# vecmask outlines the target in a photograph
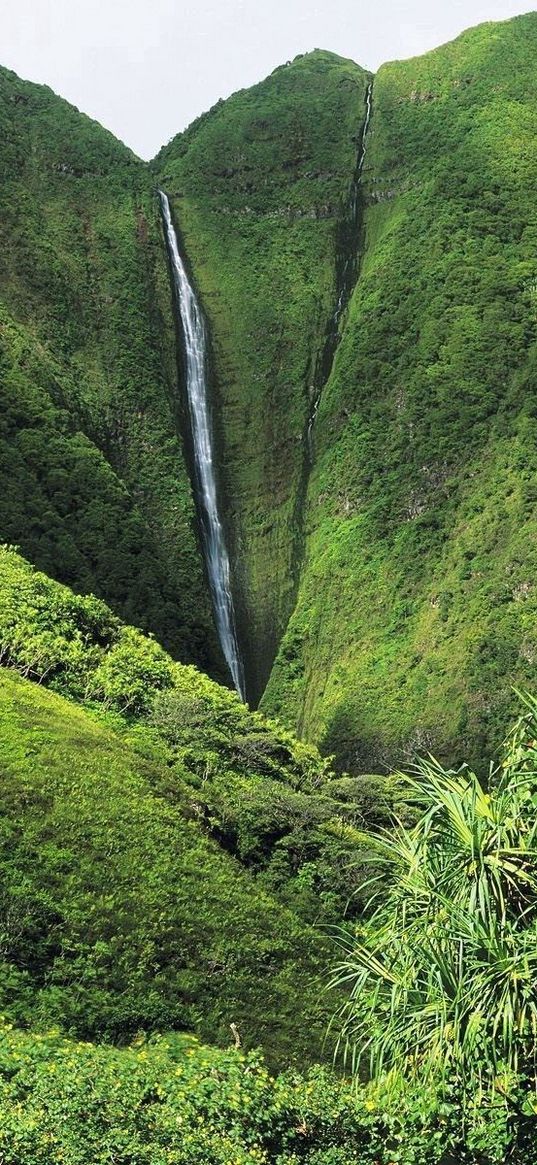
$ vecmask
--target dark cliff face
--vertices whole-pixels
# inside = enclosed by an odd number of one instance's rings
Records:
[[[313,52],[275,71],[266,81],[221,103],[163,150],[153,165],[170,196],[208,319],[212,344],[212,365],[222,490],[226,503],[227,532],[234,562],[236,597],[250,699],[257,701],[264,689],[275,653],[294,604],[304,545],[303,510],[308,470],[308,421],[318,389],[317,370],[340,290],[342,224],[347,217],[365,110],[367,75],[357,65],[327,53]]]
[[[177,427],[178,391],[170,291],[156,203],[146,167],[109,133],[43,87],[27,83],[0,69],[0,327],[2,411],[0,489],[0,539],[17,544],[39,566],[79,590],[91,590],[107,598],[119,612],[153,632],[176,653],[210,668],[218,657],[195,532],[191,494]]]

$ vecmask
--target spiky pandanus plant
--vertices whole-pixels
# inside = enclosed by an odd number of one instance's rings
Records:
[[[454,1080],[461,1107],[489,1098],[522,1114],[537,1111],[537,701],[524,696],[526,709],[504,746],[501,762],[491,770],[486,786],[466,767],[449,772],[432,759],[422,762],[411,775],[402,776],[420,815],[412,828],[397,822],[393,830],[374,836],[376,857],[385,867],[384,889],[372,916],[352,938],[343,937],[344,955],[333,981],[345,989],[346,1001],[335,1019],[340,1031],[339,1044],[352,1058],[353,1071],[366,1070],[375,1079],[406,1081],[453,1090]]]

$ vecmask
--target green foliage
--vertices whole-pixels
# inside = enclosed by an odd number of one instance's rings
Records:
[[[135,628],[122,628],[118,641],[106,654],[93,674],[88,696],[97,698],[106,706],[116,707],[120,712],[139,714],[150,706],[154,692],[172,684],[173,670],[172,662],[157,644],[144,637]]]
[[[19,905],[25,919],[19,946],[9,946],[4,981],[5,999],[17,1017],[28,1020],[34,1011],[85,1031],[121,1035],[143,1027],[191,1025],[213,1038],[225,1038],[227,1024],[241,1020],[246,1041],[261,1040],[272,1056],[308,1054],[307,1048],[320,1047],[321,1018],[327,1006],[314,987],[328,951],[326,939],[308,930],[307,923],[337,924],[366,910],[369,846],[362,833],[365,822],[384,822],[399,793],[396,784],[379,778],[336,779],[315,749],[243,705],[236,695],[190,667],[174,663],[157,643],[121,623],[100,599],[78,595],[33,569],[13,549],[0,548],[0,663],[86,706],[93,714],[78,733],[80,711],[70,705],[58,707],[52,737],[38,731],[39,711],[46,694],[34,684],[20,693],[23,715],[5,677],[0,715],[9,748],[3,775],[11,794],[5,807],[8,823],[22,814],[22,835],[6,880],[4,918]],[[302,1029],[292,1013],[298,992],[314,1020]],[[33,789],[28,812],[18,797],[16,780]],[[266,992],[265,973],[274,980],[274,1009]],[[30,750],[26,759],[27,714],[32,728]],[[6,834],[6,855],[13,842],[11,825]]]
[[[120,1051],[67,1042],[55,1036],[26,1036],[4,1029],[0,1045],[0,1150],[7,1165],[52,1165],[65,1160],[71,1165],[99,1165],[112,1159],[136,1165],[261,1165],[300,1161],[306,1165],[353,1165],[374,1160],[368,1144],[370,1120],[355,1107],[350,1089],[318,1069],[305,1079],[291,1075],[272,1077],[258,1056],[234,1051],[222,1052],[202,1047],[189,1037],[162,1039]]]
[[[455,1113],[448,1104],[440,1113],[424,1094],[401,1098],[397,1112],[375,1088],[353,1088],[318,1066],[302,1076],[290,1071],[273,1077],[258,1054],[234,1050],[222,1051],[201,1046],[191,1036],[156,1037],[121,1050],[68,1041],[53,1033],[25,1035],[4,1025],[0,1031],[0,1152],[6,1165],[104,1165],[111,1160],[131,1165],[275,1165],[453,1165],[455,1158],[445,1151]],[[456,1160],[471,1165],[490,1165],[498,1159],[494,1151],[495,1123],[478,1122]],[[513,1165],[535,1165],[535,1150],[530,1146],[524,1156],[512,1156]]]
[[[395,780],[364,776],[353,780],[337,780],[311,747],[301,744],[277,724],[247,711],[235,700],[226,718],[217,708],[213,694],[187,699],[174,688],[156,696],[149,722],[168,743],[172,772],[177,762],[187,774],[194,809],[212,836],[256,875],[258,882],[310,922],[337,924],[367,909],[370,849],[363,832],[365,826],[388,821],[390,811],[401,795]]]
[[[320,1053],[327,1006],[319,981],[327,961],[328,943],[270,896],[236,861],[210,840],[194,818],[186,781],[175,767],[172,790],[165,761],[154,747],[135,746],[71,703],[5,670],[0,675],[1,826],[0,831],[0,928],[2,935],[0,1008],[19,1022],[57,1022],[83,1035],[124,1038],[140,1030],[193,1028],[209,1039],[227,1041],[231,1022],[237,1024],[246,1047],[262,1043],[273,1060],[302,1061]]]
[[[415,1088],[434,1091],[442,1100],[458,1104],[460,1117],[459,1137],[481,1109],[496,1127],[497,1147],[495,1160],[504,1161],[510,1147],[537,1127],[536,1055],[537,1017],[535,986],[537,967],[537,779],[536,769],[537,701],[527,699],[529,710],[519,721],[506,744],[501,762],[491,773],[487,789],[469,768],[446,772],[436,761],[423,762],[407,783],[422,816],[411,830],[401,826],[374,839],[391,887],[368,922],[350,942],[336,979],[350,993],[342,1011],[342,1040],[352,1048],[355,1070],[365,1060],[376,1079],[397,1088],[402,1078]]]
[[[192,668],[178,665],[138,624],[183,658],[219,667],[181,442],[171,303],[154,190],[147,169],[107,133],[47,91],[0,69],[0,384],[0,534],[80,595],[35,571],[11,549],[0,550],[0,664],[0,743],[2,751],[0,835],[0,1007],[19,1024],[58,1024],[76,1034],[120,1040],[166,1028],[177,1034],[118,1050],[4,1030],[0,1052],[0,1154],[7,1165],[118,1162],[182,1165],[429,1165],[531,1163],[535,1160],[535,705],[521,722],[488,788],[480,777],[483,755],[502,734],[514,701],[511,683],[531,682],[535,660],[535,504],[536,233],[531,215],[537,178],[535,56],[537,19],[533,13],[500,26],[482,26],[425,58],[383,67],[375,80],[372,119],[360,192],[360,274],[310,440],[308,422],[326,376],[322,353],[348,247],[349,193],[363,121],[367,75],[352,63],[316,50],[213,109],[161,152],[153,170],[169,193],[210,324],[218,450],[251,692],[260,694],[279,646],[263,707],[337,755],[337,767],[365,773],[432,747],[453,766],[467,754],[478,772],[427,762],[403,792],[399,778],[335,775],[317,751]],[[353,1090],[322,1071],[271,1078],[256,1054],[202,1049],[177,1030],[225,1043],[236,1024],[247,1049],[261,1042],[271,1061],[303,1063],[320,1054],[327,1005],[320,985],[329,945],[310,923],[339,925],[346,946],[344,1035],[372,1065],[375,1083]],[[381,878],[384,898],[371,919],[371,878]]]
[[[19,545],[37,566],[79,591],[90,590],[105,598],[126,619],[156,633],[164,644],[184,659],[219,667],[207,593],[193,527],[193,507],[180,437],[175,341],[165,255],[160,239],[158,205],[146,167],[110,134],[45,88],[24,82],[0,68],[0,484],[0,539]]]
[[[532,197],[537,179],[536,14],[531,13],[505,23],[481,26],[427,56],[383,66],[374,80],[372,120],[363,173],[365,246],[360,275],[316,423],[316,458],[308,495],[306,560],[297,601],[262,706],[337,756],[341,765],[354,771],[406,763],[430,748],[450,765],[468,759],[478,765],[497,748],[515,711],[510,686],[533,684],[536,605],[535,428],[536,317],[532,290],[537,253]]]

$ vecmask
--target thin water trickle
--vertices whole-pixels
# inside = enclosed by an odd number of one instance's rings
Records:
[[[339,334],[341,318],[352,294],[357,272],[358,255],[354,254],[346,257],[340,279],[340,288],[337,303],[330,321],[327,341],[332,361],[339,341]],[[372,112],[372,103],[373,81],[370,81],[367,87],[365,101],[366,109],[360,141],[356,168],[351,188],[349,225],[352,233],[356,234],[359,229],[359,187],[365,160],[368,135]],[[311,402],[306,437],[308,453],[311,461],[313,455],[313,432],[320,404],[323,387],[321,382]]]
[[[166,237],[185,343],[186,359],[186,388],[194,454],[195,481],[201,515],[202,539],[217,629],[222,649],[238,694],[245,700],[244,672],[238,644],[232,592],[230,562],[219,512],[216,476],[214,465],[214,437],[212,428],[208,390],[206,329],[201,311],[181,258],[167,194],[159,192]]]
[[[359,178],[362,172],[366,153],[367,143],[367,137],[371,118],[372,108],[372,101],[373,81],[370,81],[367,88],[366,95],[366,112],[361,141],[360,153],[357,166],[357,177]]]

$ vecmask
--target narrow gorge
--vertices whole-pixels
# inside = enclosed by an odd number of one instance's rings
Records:
[[[218,636],[235,688],[242,698],[257,704],[263,690],[247,691],[239,644],[233,592],[235,579],[244,573],[244,562],[230,560],[226,527],[221,517],[223,507],[221,474],[217,468],[218,454],[215,446],[214,395],[208,352],[210,342],[202,308],[188,275],[180,251],[168,196],[160,189],[159,195],[174,292],[179,339],[182,355],[179,371],[186,400],[189,423],[188,443],[192,448],[192,484],[199,519],[200,539],[203,550]],[[304,394],[306,405],[301,439],[303,469],[297,485],[287,536],[291,551],[291,584],[296,598],[305,546],[305,512],[309,478],[314,458],[314,427],[323,389],[329,378],[340,337],[340,327],[357,279],[364,242],[363,225],[363,202],[360,185],[371,119],[373,81],[371,77],[364,93],[364,111],[357,135],[356,165],[347,194],[341,205],[331,209],[333,236],[334,304],[326,324],[324,340],[317,353],[312,383]],[[267,645],[254,639],[245,617],[241,629],[246,651],[255,656],[259,670],[268,676],[279,642],[275,643],[272,653],[264,660],[263,653]],[[236,546],[247,562],[249,553],[248,543]],[[226,416],[219,418],[219,428],[226,433]]]
[[[360,185],[366,155],[367,139],[371,122],[374,78],[368,82],[365,98],[365,115],[359,135],[359,145],[356,170],[352,180],[347,206],[343,208],[335,239],[336,288],[337,302],[329,321],[325,343],[316,368],[307,424],[305,443],[309,469],[314,456],[313,433],[322,393],[331,371],[337,346],[340,339],[340,327],[343,315],[348,305],[359,273],[360,253],[364,245],[363,203]]]
[[[317,48],[277,68],[264,81],[217,104],[169,142],[149,166],[50,91],[0,70],[3,166],[13,177],[3,189],[0,333],[4,406],[0,468],[0,520],[4,538],[46,573],[80,593],[94,593],[129,623],[153,634],[173,656],[233,685],[247,700],[335,757],[346,772],[380,771],[426,747],[451,760],[491,751],[514,713],[513,687],[532,684],[535,551],[533,387],[535,359],[534,76],[530,62],[537,40],[535,16],[531,14],[503,24],[478,27],[423,57],[381,66],[374,78],[355,62]],[[163,246],[162,208],[178,231]]]
[[[203,307],[211,345],[211,394],[217,406],[220,484],[228,505],[225,526],[232,571],[237,630],[242,645],[246,691],[253,707],[261,700],[295,601],[306,542],[305,509],[313,452],[313,430],[321,393],[332,363],[340,325],[354,282],[362,214],[358,185],[371,98],[371,75],[354,63],[317,49],[281,67],[250,91],[233,95],[164,148],[152,166],[160,185],[166,191]]]

